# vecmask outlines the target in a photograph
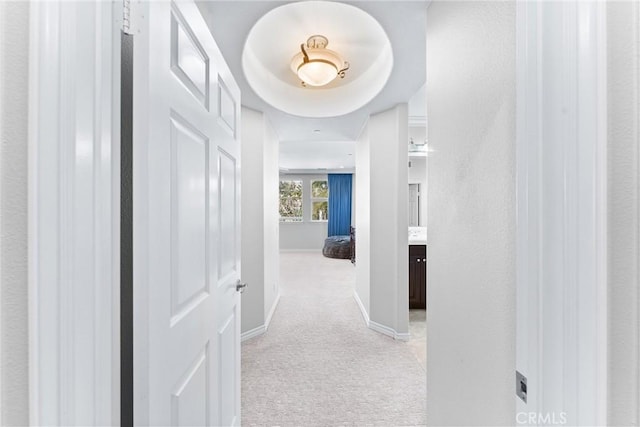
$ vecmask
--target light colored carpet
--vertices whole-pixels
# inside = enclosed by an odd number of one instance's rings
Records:
[[[407,343],[425,371],[426,371],[426,310],[422,309],[411,309],[409,315],[409,330],[411,338],[409,342]]]
[[[408,343],[396,341],[366,328],[353,297],[355,269],[349,261],[324,258],[320,253],[282,253],[281,258],[281,300],[266,334],[247,341],[242,346],[242,426],[409,426],[426,425],[426,373]]]

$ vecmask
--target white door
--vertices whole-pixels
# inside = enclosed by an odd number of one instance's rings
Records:
[[[169,2],[144,2],[132,15],[134,86],[133,141],[134,229],[134,415],[136,425],[200,426],[205,425],[233,426],[240,424],[240,293],[236,290],[240,269],[240,139],[239,134],[240,92],[200,12],[193,1]]]

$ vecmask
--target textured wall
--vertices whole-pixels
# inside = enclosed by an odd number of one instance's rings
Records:
[[[276,300],[279,288],[279,190],[279,143],[278,136],[265,116],[264,143],[263,201],[264,207],[264,278],[264,304],[265,322]]]
[[[264,325],[277,296],[279,279],[278,186],[278,138],[268,120],[263,113],[243,107],[242,112],[242,240],[242,280],[249,285],[242,295],[242,333]]]
[[[242,296],[241,324],[242,332],[247,332],[264,324],[264,279],[265,275],[264,254],[264,210],[263,191],[264,117],[262,113],[243,107],[241,116],[242,154],[241,225],[241,244],[242,280],[249,284]]]
[[[369,132],[370,222],[370,320],[393,330],[398,333],[408,333],[408,151],[408,104],[400,104],[393,108],[371,116],[368,125]]]
[[[608,134],[608,229],[609,337],[609,384],[608,419],[610,425],[625,426],[640,425],[640,364],[639,337],[640,235],[639,181],[640,101],[640,5],[636,2],[614,2],[608,4]]]
[[[428,255],[429,259],[427,297],[427,409],[428,425],[513,425],[515,421],[514,386],[515,351],[515,28],[515,2],[455,2],[433,1],[427,11],[427,81],[428,141],[435,151],[429,159],[428,178]]]
[[[28,425],[28,313],[27,270],[27,140],[28,118],[27,101],[28,87],[29,5],[25,2],[0,2],[0,259],[1,349],[0,359],[1,363],[1,410],[0,425]]]
[[[358,208],[355,215],[356,241],[356,278],[355,291],[362,304],[364,309],[369,317],[370,305],[370,175],[369,140],[368,125],[364,127],[356,143],[356,167],[355,184],[353,187],[355,190],[355,203]]]

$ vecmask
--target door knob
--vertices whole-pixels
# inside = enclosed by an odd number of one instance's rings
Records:
[[[243,283],[240,279],[238,279],[236,285],[236,291],[239,291],[240,293],[244,292],[245,288],[249,285],[247,283]]]

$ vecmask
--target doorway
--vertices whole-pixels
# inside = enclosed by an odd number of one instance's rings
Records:
[[[38,282],[32,285],[32,289],[47,291],[54,291],[54,294],[38,293],[39,297],[46,298],[44,297],[57,298],[56,300],[68,303],[73,300],[74,304],[71,308],[82,310],[75,312],[68,310],[64,310],[64,307],[55,307],[43,305],[39,307],[37,300],[34,304],[34,311],[31,312],[34,317],[36,312],[39,315],[34,332],[33,338],[40,346],[34,347],[32,351],[41,350],[52,350],[45,353],[35,355],[34,357],[42,361],[49,361],[55,365],[47,365],[45,364],[33,366],[37,374],[31,377],[32,385],[35,390],[41,390],[40,386],[49,386],[51,390],[56,390],[53,396],[56,397],[60,390],[68,392],[64,394],[64,398],[65,410],[69,411],[69,408],[79,408],[80,412],[76,415],[76,420],[83,420],[87,414],[91,415],[95,408],[100,408],[100,413],[105,417],[99,419],[108,419],[110,415],[114,413],[114,409],[108,404],[109,396],[113,396],[111,388],[112,382],[111,373],[114,365],[110,363],[110,359],[106,355],[113,355],[114,349],[117,348],[117,334],[113,334],[112,327],[113,329],[112,317],[109,317],[118,311],[112,312],[110,302],[114,295],[109,292],[104,294],[92,292],[94,288],[84,287],[75,287],[63,286],[67,283],[75,283],[71,281],[67,282],[62,281],[63,287],[49,287],[43,286],[46,282]],[[473,366],[469,365],[465,365],[458,371],[450,371],[460,373],[461,377],[467,378],[477,372],[478,360],[483,361],[482,367],[486,368],[496,367],[495,373],[489,370],[489,377],[485,378],[476,385],[470,384],[468,389],[460,390],[458,389],[454,390],[454,385],[449,389],[445,379],[441,378],[441,382],[438,382],[438,370],[430,370],[430,379],[436,382],[441,388],[433,391],[435,392],[429,395],[436,398],[433,402],[434,408],[438,409],[442,412],[433,412],[434,416],[443,416],[447,414],[460,414],[467,413],[476,419],[491,419],[481,417],[487,413],[487,408],[495,409],[494,415],[498,410],[500,419],[505,419],[508,424],[514,422],[508,409],[492,405],[495,401],[497,395],[499,398],[498,402],[504,402],[513,397],[512,382],[513,371],[508,363],[493,364],[494,360],[490,361],[482,358],[482,351],[486,350],[486,345],[481,345],[472,340],[478,335],[471,335],[469,340],[464,340],[464,348],[460,348],[456,347],[457,343],[448,340],[444,333],[441,335],[437,333],[438,329],[434,329],[436,341],[434,341],[430,347],[433,349],[442,349],[436,355],[440,357],[439,362],[442,362],[446,367],[448,363],[452,363],[451,354],[470,354],[470,351],[477,352],[478,357],[472,357],[475,364]],[[71,220],[70,212],[75,212],[74,209],[82,208],[87,208],[87,205],[73,205],[73,194],[77,194],[70,191],[71,186],[68,184],[85,183],[91,182],[96,192],[96,198],[90,200],[98,200],[109,203],[115,200],[113,191],[109,185],[111,177],[107,173],[110,169],[109,167],[111,159],[117,159],[117,153],[112,153],[115,155],[105,157],[106,161],[103,165],[106,165],[106,169],[96,169],[103,171],[91,176],[100,178],[93,180],[89,179],[82,181],[82,175],[73,175],[68,172],[74,169],[66,168],[56,169],[61,165],[57,163],[50,163],[54,169],[49,170],[50,174],[38,175],[33,182],[38,182],[39,185],[51,185],[52,191],[48,194],[58,194],[58,191],[62,188],[62,194],[65,196],[61,199],[61,205],[57,205],[53,206],[44,204],[38,204],[39,208],[44,209],[46,205],[51,207],[51,213],[60,214],[67,220],[62,222],[56,222],[51,229],[58,230],[60,223],[67,226],[61,230],[63,231],[59,236],[65,243],[62,247],[66,249],[60,252],[60,258],[67,263],[51,265],[48,267],[56,268],[60,265],[66,266],[70,266],[74,265],[74,258],[70,255],[90,255],[94,253],[89,250],[84,250],[87,248],[102,248],[103,252],[98,252],[111,259],[117,259],[117,251],[114,258],[110,257],[114,255],[112,247],[109,242],[112,237],[117,236],[118,229],[113,227],[113,223],[109,216],[111,212],[117,211],[118,209],[107,203],[108,208],[101,210],[105,215],[98,221],[92,223],[99,226],[93,229],[96,230],[96,234],[88,233],[79,233],[74,235],[68,232],[74,228],[70,226],[74,224]],[[458,318],[467,320],[465,326],[461,326],[455,330],[463,331],[467,331],[468,320],[468,316],[472,316],[472,318],[483,322],[489,320],[497,320],[497,323],[487,329],[494,331],[506,332],[500,328],[500,325],[511,325],[514,323],[507,321],[510,319],[499,319],[493,318],[487,319],[478,315],[478,313],[471,311],[465,311],[463,305],[465,296],[469,296],[465,292],[461,291],[455,294],[463,298],[456,300],[451,307],[440,307],[435,309],[440,311],[435,312],[432,320],[439,321],[441,325],[448,322],[442,322],[446,320],[456,321]],[[76,356],[75,360],[84,360],[82,356],[87,349],[81,345],[77,346],[72,345],[74,342],[78,344],[86,344],[82,341],[73,341],[74,336],[81,336],[92,337],[97,336],[108,339],[97,341],[91,341],[89,344],[93,350],[100,349],[95,353],[105,357],[95,360],[96,364],[106,369],[102,370],[96,368],[94,372],[102,372],[96,378],[90,375],[84,376],[78,374],[78,369],[87,369],[87,365],[76,365],[70,362],[74,360],[67,351],[69,351]],[[65,18],[54,8],[45,5],[41,5],[41,11],[51,14],[56,17],[57,26],[50,28],[46,26],[40,26],[39,32],[35,33],[33,39],[45,46],[47,40],[59,40],[57,37],[48,37],[51,35],[45,31],[55,31],[58,35],[61,28],[76,28],[68,24],[72,23],[68,20],[75,18],[69,15]],[[458,175],[454,174],[447,176],[452,179],[455,177],[462,179],[462,182],[456,182],[462,186],[456,186],[457,191],[461,191],[467,195],[473,195],[475,190],[477,189],[476,185],[484,184],[487,188],[498,189],[500,188],[494,181],[482,182],[464,179],[469,177],[468,171],[477,171],[478,169],[462,168],[464,169],[457,169]],[[40,417],[37,416],[33,418],[47,424],[47,420],[54,419],[57,415],[51,412],[47,412],[45,409],[58,408],[54,405],[45,406],[47,399],[53,397],[50,395],[45,393],[39,396],[42,400],[35,402],[32,409],[35,413],[40,415]],[[485,403],[472,408],[474,410],[467,412],[463,411],[459,411],[459,407],[453,408],[446,405],[451,400],[447,399],[449,390],[452,396],[456,395],[459,396],[459,393],[463,393],[463,401],[468,402],[478,402],[478,397],[487,398]],[[438,203],[434,207],[433,212],[438,212],[440,216],[439,221],[446,223],[459,217],[460,211],[455,209],[455,206],[449,205],[442,205]],[[54,150],[53,154],[58,153],[64,153],[64,155],[60,158],[69,163],[63,163],[62,166],[76,166],[74,162],[76,153],[88,153],[85,151],[77,151],[76,148],[86,148],[86,145],[70,146],[63,145],[58,152]],[[454,4],[446,7],[442,6],[438,8],[432,8],[431,13],[432,18],[437,23],[438,16],[445,17],[451,14],[455,16],[466,16],[461,9],[455,9],[462,5],[458,5]],[[57,384],[58,379],[47,374],[47,369],[41,369],[42,366],[55,366],[58,361],[51,358],[58,355],[62,355],[61,362],[65,371],[70,374],[61,377],[63,382],[62,384]],[[504,391],[504,393],[487,393],[484,395],[477,390],[482,391],[482,387],[486,387],[488,384],[492,384],[492,378],[496,378],[500,379],[500,384],[505,385],[504,388],[498,387],[499,389]],[[461,91],[465,93],[464,101],[458,100],[455,114],[459,115],[465,110],[462,108],[475,98],[468,96],[471,94],[477,94],[473,89],[478,87],[475,85],[468,91]],[[48,74],[43,70],[42,76],[48,76],[50,79],[37,80],[41,83],[39,86],[40,90],[46,91],[49,88],[55,87],[55,85],[46,83],[59,82],[59,76]],[[460,153],[459,159],[474,159],[473,153],[479,155],[484,153],[476,148],[483,146],[480,144],[475,144],[463,153]],[[491,337],[499,340],[496,342],[499,346],[491,346],[494,348],[512,348],[513,342],[510,340],[501,340],[505,335],[497,333]],[[488,288],[481,289],[475,288],[475,290],[484,290],[486,293],[475,294],[476,297],[486,298],[489,302],[496,301],[494,297],[496,289],[492,288]],[[487,238],[483,238],[484,235],[480,236],[467,234],[464,239],[459,240],[465,242],[473,242],[478,241],[487,242],[495,236],[487,234]],[[434,171],[433,177],[440,180],[438,185],[432,185],[431,189],[445,189],[450,187],[442,184],[446,181],[442,180],[448,175],[440,175],[441,169]],[[455,272],[455,269],[461,265],[472,268],[474,264],[468,264],[467,261],[472,261],[476,262],[480,259],[472,257],[466,257],[466,259],[450,268],[449,272]],[[81,239],[89,236],[97,238],[98,243],[91,242],[87,245],[82,247],[82,251],[75,246],[78,242],[87,242]],[[111,278],[107,279],[99,283],[100,287],[94,289],[102,291],[113,288]],[[109,115],[110,108],[106,108],[102,110],[105,115],[100,115],[104,120],[105,128],[109,128],[112,119]],[[74,88],[74,75],[71,76],[65,75],[63,81],[65,88]],[[47,248],[56,248],[61,247],[54,243],[58,241],[58,236],[51,235],[47,236],[37,235],[41,238],[51,238],[50,242],[54,242],[53,246]],[[51,104],[38,111],[42,114],[41,118],[46,116],[47,112],[54,111],[59,111],[55,108],[51,108]],[[90,334],[82,335],[87,330],[81,328],[89,328],[89,327],[98,329],[103,333],[95,335]],[[100,87],[109,94],[109,86],[114,81],[101,81],[102,84],[94,87]],[[39,131],[50,130],[46,135],[60,135],[58,128],[49,129],[44,126]],[[448,298],[451,294],[445,293],[440,295],[435,299],[442,301],[454,301],[454,298]],[[483,206],[483,203],[488,204],[491,200],[484,198],[480,200],[471,198],[467,200],[478,201],[477,206]],[[101,63],[100,66],[105,66],[103,76],[110,76],[110,65]],[[54,72],[61,69],[68,70],[75,69],[72,65],[66,68],[62,68],[55,66],[50,68],[50,72]],[[93,400],[97,396],[106,396],[101,405],[93,406],[97,400]],[[82,319],[92,319],[92,322],[74,322],[72,316],[77,316]],[[46,339],[46,337],[60,336],[60,340],[54,344]],[[52,275],[44,274],[37,276],[44,280],[48,277],[57,277],[56,269]],[[84,57],[95,60],[103,57],[101,55],[89,54]],[[67,275],[65,277],[77,280],[76,276],[68,276],[70,269],[62,269],[62,273]],[[77,106],[72,106],[65,104],[54,103],[53,105],[62,106],[66,108],[77,108]],[[74,43],[78,41],[74,37],[69,40],[69,47],[74,47]],[[95,383],[81,383],[88,378],[95,378]],[[501,44],[506,38],[500,37],[494,43],[501,46]],[[95,390],[90,387],[96,387],[100,389],[99,393],[84,392],[90,390]],[[106,43],[110,38],[110,35],[106,34],[101,40]],[[44,51],[36,52],[35,57],[41,59]],[[433,196],[437,199],[443,197],[443,193],[437,193]],[[97,126],[95,134],[104,135],[98,129],[105,130]],[[490,314],[503,313],[505,311],[496,310],[492,310]],[[85,265],[92,266],[99,265],[102,269],[104,264],[91,264],[92,261]],[[502,18],[509,20],[509,28],[511,28],[509,17],[512,15],[505,16],[499,15]],[[71,382],[72,377],[81,382],[76,382],[72,388]],[[88,274],[87,277],[99,277],[103,278],[106,276]],[[453,209],[439,211],[440,208],[449,206]],[[485,128],[490,130],[503,129],[500,125],[498,128],[491,127]],[[449,148],[442,146],[443,153],[448,153]],[[61,318],[51,317],[52,313],[57,316],[57,313],[61,313]],[[452,101],[449,96],[441,105],[446,105],[446,102]],[[455,288],[450,288],[444,292],[456,292]],[[37,161],[46,161],[46,156],[42,156]],[[78,214],[75,218],[82,219],[88,218]],[[98,150],[94,153],[106,154],[112,154]],[[116,267],[101,271],[117,271]],[[52,202],[52,199],[42,199],[41,202]],[[82,189],[87,190],[87,188],[80,185],[75,189]],[[446,260],[441,259],[443,266],[448,265]],[[478,210],[470,209],[466,212],[481,212]],[[54,221],[57,217],[51,214],[50,220]],[[474,139],[479,135],[486,135],[480,132],[474,135]],[[109,50],[104,57],[110,57],[111,52]],[[464,138],[460,138],[460,140],[467,140],[468,135],[463,135]],[[467,166],[474,166],[474,162],[468,162]],[[52,334],[44,333],[48,327]],[[46,215],[42,215],[39,219],[46,220]],[[82,105],[95,105],[95,103],[90,102]],[[438,34],[434,33],[430,36],[437,38]],[[447,238],[454,236],[459,236],[456,234],[450,234]],[[448,255],[459,255],[453,251]],[[59,371],[54,369],[48,371],[56,373]],[[66,132],[71,130],[67,123]],[[503,110],[497,109],[494,113],[499,113]],[[79,60],[80,56],[74,56],[75,60]],[[93,283],[90,279],[83,283]],[[68,185],[67,187],[57,187],[59,185]],[[92,257],[91,260],[102,259],[100,258]],[[77,272],[88,272],[85,270],[77,270]],[[56,96],[55,93],[49,93],[50,96]],[[55,147],[53,144],[49,144],[49,148]],[[55,156],[51,156],[51,159],[59,159]],[[42,244],[43,240],[38,240],[38,244]],[[491,9],[491,13],[495,13],[495,9]],[[87,20],[87,24],[95,21]],[[496,46],[488,42],[486,45]],[[71,237],[77,237],[78,240],[71,239]],[[86,302],[86,305],[79,303],[82,301]],[[453,165],[449,165],[453,168],[447,170],[454,170]],[[505,296],[501,292],[497,295]],[[90,307],[95,307],[95,309],[86,309]],[[463,55],[459,55],[459,57],[468,57]],[[97,15],[93,12],[93,18]],[[453,69],[459,71],[459,67]],[[483,96],[477,99],[485,99]],[[68,135],[76,135],[73,132]],[[451,327],[451,323],[448,323],[448,327]],[[512,407],[510,401],[508,407]],[[91,70],[85,70],[83,71],[91,72]],[[82,120],[77,123],[84,123]],[[456,126],[451,126],[450,129],[454,128]],[[459,422],[464,423],[465,419]],[[105,28],[105,23],[101,28]],[[78,82],[83,82],[79,78]],[[482,107],[487,107],[484,103]],[[39,153],[44,153],[48,151],[43,151]],[[44,229],[40,228],[38,230],[42,231]],[[66,349],[63,351],[58,351],[61,349]],[[436,7],[440,4],[435,3]],[[46,146],[41,148],[45,150]],[[89,152],[94,154],[93,150]],[[446,155],[440,158],[446,158]],[[101,163],[95,163],[96,166]],[[442,233],[447,230],[441,230]],[[447,310],[451,308],[456,310]],[[451,314],[460,314],[454,316]],[[106,20],[107,23],[112,21]],[[85,168],[80,170],[86,171]],[[62,175],[63,179],[59,179]],[[478,231],[476,228],[472,230]],[[45,302],[44,298],[41,302]],[[436,399],[440,396],[440,400]],[[84,157],[85,161],[88,158]],[[98,301],[102,304],[97,304]],[[499,21],[503,23],[506,21]],[[80,90],[78,94],[82,93]],[[503,117],[499,115],[496,117]],[[42,267],[40,264],[38,268]],[[505,370],[504,366],[508,368]],[[494,124],[492,121],[490,124]],[[475,252],[477,255],[479,252]],[[505,384],[511,384],[508,386]],[[467,397],[466,393],[469,393]]]

